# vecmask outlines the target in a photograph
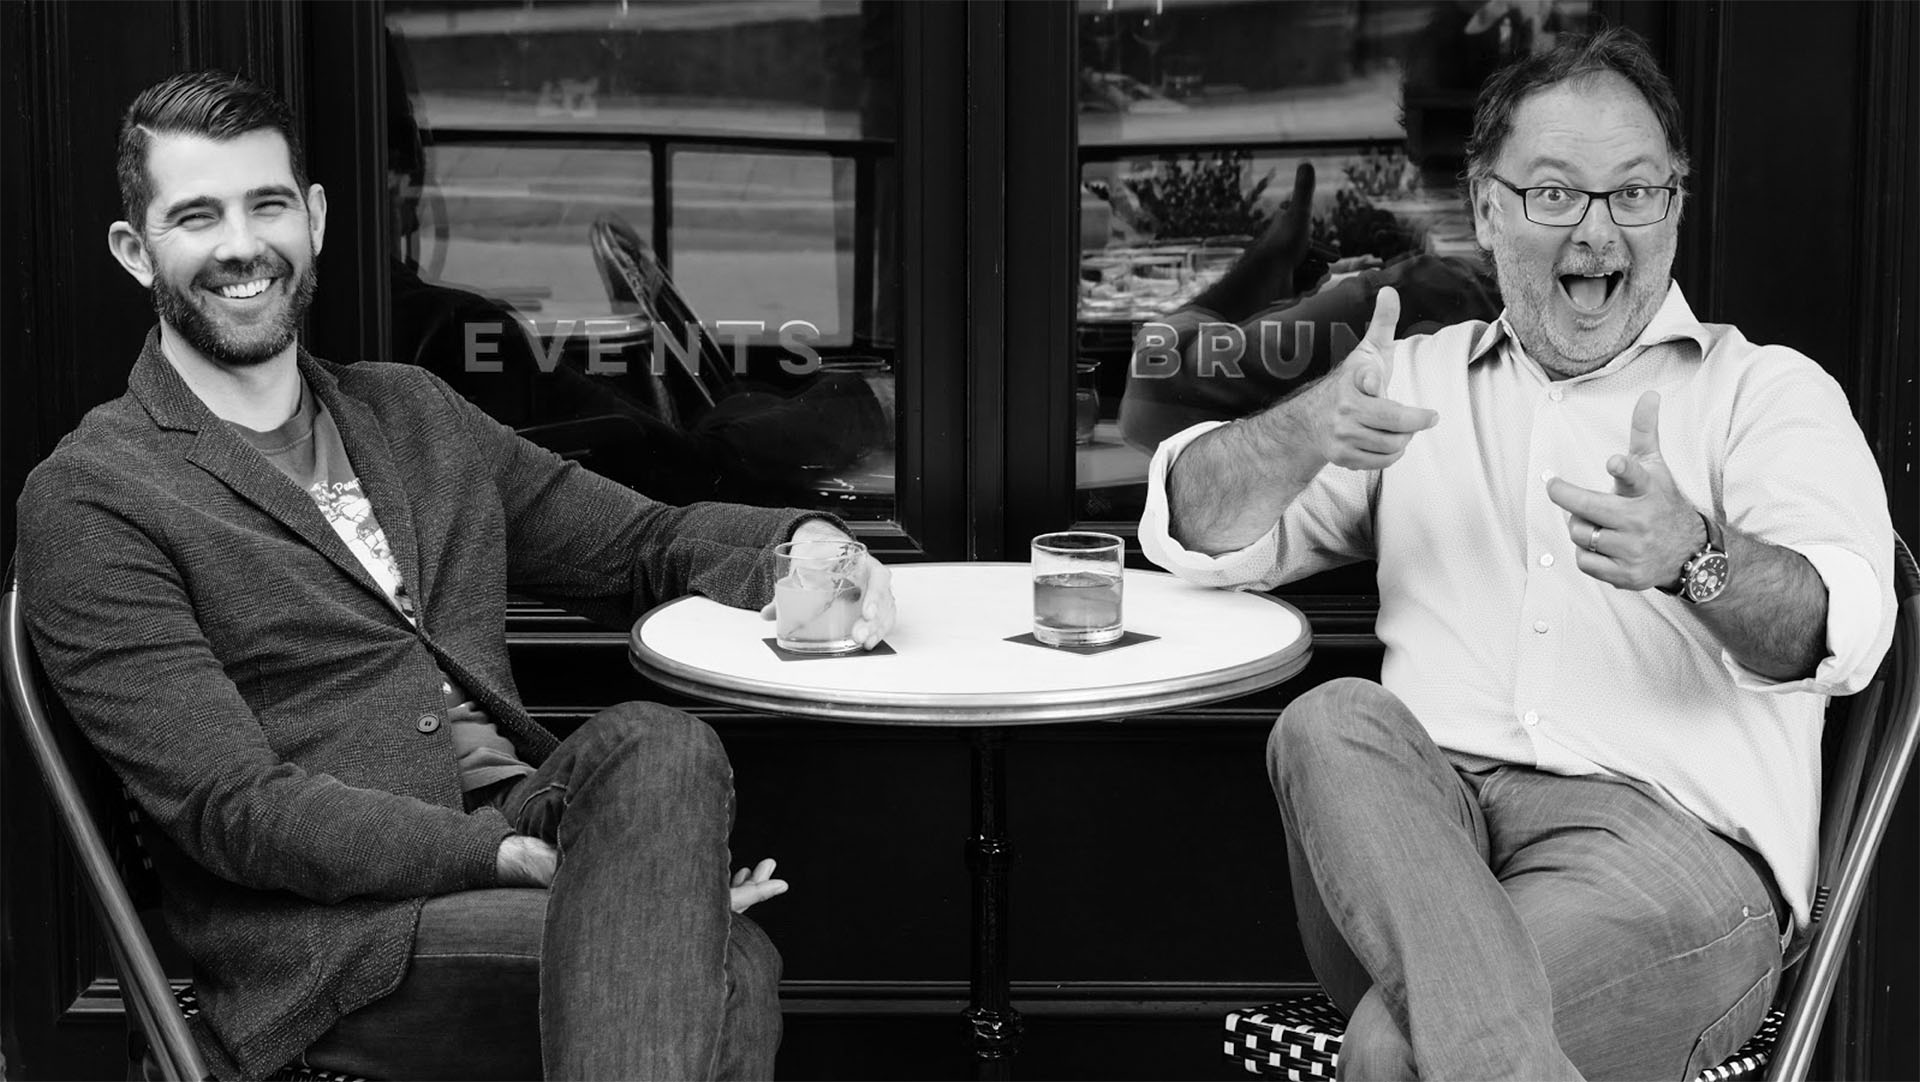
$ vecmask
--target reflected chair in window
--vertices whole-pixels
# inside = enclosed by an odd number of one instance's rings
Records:
[[[130,1079],[197,1080],[211,1078],[188,1023],[198,1009],[191,984],[175,989],[165,973],[139,916],[140,903],[159,898],[152,871],[139,852],[132,807],[109,772],[58,706],[42,694],[43,678],[26,632],[18,585],[9,567],[0,601],[0,655],[12,718],[44,784],[60,830],[71,847],[81,883],[105,933],[127,1015]],[[352,1082],[349,1076],[290,1064],[269,1077],[284,1082]]]
[[[604,213],[591,226],[590,238],[596,264],[615,311],[640,313],[652,324],[652,344],[656,355],[662,355],[667,363],[653,365],[655,378],[665,382],[663,419],[686,429],[730,392],[736,379],[725,354],[689,306],[650,247],[623,217]]]
[[[615,311],[638,313],[651,324],[650,346],[661,363],[652,363],[653,378],[662,384],[660,416],[689,435],[704,457],[719,469],[724,497],[755,503],[808,498],[811,480],[828,471],[842,470],[876,450],[892,446],[892,410],[858,372],[828,368],[786,377],[779,383],[752,378],[734,370],[725,351],[703,325],[654,254],[633,228],[616,214],[598,218],[590,234],[597,265]]]
[[[1729,1082],[1736,1079],[1806,1079],[1877,851],[1893,815],[1920,736],[1920,572],[1906,543],[1895,539],[1895,583],[1898,613],[1893,645],[1870,685],[1830,705],[1823,760],[1826,765],[1819,866],[1810,924],[1759,1032],[1722,1064],[1702,1072],[1695,1082]],[[1251,1073],[1297,1080],[1333,1078],[1346,1021],[1330,999],[1315,992],[1227,1014],[1224,1053]]]

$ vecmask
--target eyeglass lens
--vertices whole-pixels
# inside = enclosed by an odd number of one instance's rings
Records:
[[[1567,226],[1580,224],[1587,212],[1592,198],[1585,193],[1575,190],[1549,187],[1528,189],[1525,198],[1526,217],[1538,224]],[[1671,192],[1662,186],[1619,189],[1609,194],[1607,203],[1614,222],[1622,226],[1648,225],[1662,220],[1667,216]]]

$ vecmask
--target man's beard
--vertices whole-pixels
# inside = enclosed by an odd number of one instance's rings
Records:
[[[269,322],[248,329],[252,332],[244,338],[230,333],[208,311],[162,275],[156,275],[149,290],[156,313],[202,355],[226,367],[247,367],[263,363],[279,355],[294,341],[317,288],[317,266],[310,262],[297,280],[284,306]],[[292,270],[284,261],[264,258],[235,269],[224,268],[230,277],[280,277]]]
[[[1617,288],[1625,294],[1614,299],[1625,306],[1625,314],[1610,338],[1596,333],[1567,332],[1553,320],[1559,274],[1572,269],[1558,262],[1544,269],[1497,247],[1490,254],[1508,320],[1529,357],[1557,378],[1568,378],[1597,370],[1629,348],[1658,311],[1666,296],[1666,278],[1656,287],[1649,285],[1645,263],[1599,266],[1597,260],[1591,272],[1616,268],[1627,276]]]

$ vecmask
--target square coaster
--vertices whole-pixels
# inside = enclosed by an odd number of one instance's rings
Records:
[[[1036,646],[1046,649],[1079,654],[1096,654],[1118,649],[1132,645],[1156,640],[1160,637],[1131,631],[1123,631],[1123,635],[1112,643],[1097,645],[1071,646],[1055,646],[1040,642],[1032,632],[1007,637],[1004,641]]]
[[[885,640],[870,650],[857,649],[841,653],[815,653],[791,651],[780,647],[775,638],[766,638],[762,640],[782,661],[795,661],[840,659],[889,655],[896,653]]]

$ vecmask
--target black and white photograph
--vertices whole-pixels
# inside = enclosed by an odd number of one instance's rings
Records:
[[[1920,1073],[1920,0],[0,0],[0,1080],[1654,1080],[1900,1080]]]

